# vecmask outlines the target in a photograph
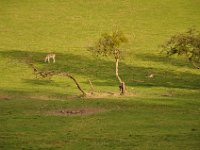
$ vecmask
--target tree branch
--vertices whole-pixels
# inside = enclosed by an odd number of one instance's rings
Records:
[[[33,68],[34,74],[36,74],[36,79],[38,74],[40,76],[43,78],[50,77],[57,75],[67,76],[69,78],[73,80],[77,87],[81,92],[83,95],[84,96],[86,96],[86,94],[82,88],[81,87],[77,80],[70,74],[66,72],[62,72],[48,71],[40,71],[32,64],[29,65]]]

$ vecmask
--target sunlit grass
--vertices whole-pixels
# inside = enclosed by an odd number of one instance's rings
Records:
[[[0,149],[75,149],[123,149],[158,149],[175,150],[180,149],[197,150],[200,146],[200,123],[199,114],[200,102],[200,72],[196,69],[183,58],[166,58],[160,52],[159,46],[172,35],[192,27],[199,29],[200,19],[200,0],[185,1],[181,0],[141,0],[129,0],[125,1],[115,0],[106,0],[100,1],[88,0],[84,1],[78,0],[71,1],[51,0],[18,1],[10,0],[0,0],[0,107]],[[111,58],[97,58],[87,51],[87,47],[92,46],[102,33],[110,33],[117,29],[122,30],[129,39],[129,43],[122,48],[127,50],[119,64],[119,74],[126,83],[128,92],[132,93],[127,97],[109,97],[94,99],[87,99],[79,98],[80,93],[72,81],[66,77],[56,76],[51,79],[36,79],[32,69],[28,66],[27,62],[33,63],[42,70],[52,70],[68,72],[75,76],[85,91],[91,90],[88,80],[92,81],[95,92],[104,93],[108,92],[115,93],[119,92],[118,85],[115,75],[115,61]],[[71,108],[82,108],[85,107],[103,108],[107,111],[91,115],[75,116],[48,116],[49,112]],[[55,64],[44,64],[44,57],[49,51],[57,54]],[[153,78],[147,78],[152,72],[156,76]]]

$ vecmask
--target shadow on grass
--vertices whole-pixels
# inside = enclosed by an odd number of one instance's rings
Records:
[[[1,100],[23,99],[30,100],[28,99],[43,100],[77,100],[75,99],[80,100],[81,98],[81,94],[67,94],[57,93],[54,91],[45,91],[37,90],[27,91],[24,89],[15,89],[9,90],[5,89],[1,89],[0,91],[0,100]],[[1,98],[2,96],[4,98],[2,99]]]
[[[94,85],[99,86],[119,86],[115,77],[115,62],[107,60],[101,60],[93,58],[90,58],[86,56],[76,55],[70,53],[64,54],[60,53],[56,53],[56,63],[44,63],[44,58],[47,53],[39,52],[29,52],[17,50],[0,50],[0,56],[18,60],[22,62],[32,62],[38,66],[40,66],[41,70],[51,70],[68,72],[75,75],[79,75],[84,77],[92,80]],[[164,68],[162,69],[153,68],[137,67],[121,62],[119,65],[119,71],[120,75],[125,81],[128,86],[158,87],[180,88],[189,89],[200,89],[200,79],[198,75],[189,73],[182,73],[170,71]],[[147,61],[155,61],[165,63],[170,63],[162,57],[153,56],[145,56],[141,55],[140,58]],[[28,82],[32,84],[46,84],[47,81],[26,80],[25,82]],[[146,76],[150,73],[154,73],[156,77],[150,79]],[[184,65],[180,62],[177,63],[175,59],[170,59],[175,63],[182,66]],[[103,81],[97,81],[101,79]]]
[[[34,86],[34,84],[37,85],[53,85],[57,86],[59,85],[52,80],[45,80],[31,79],[25,79],[22,81],[33,84]]]
[[[180,59],[176,59],[172,57],[168,57],[163,55],[164,54],[160,54],[160,56],[157,55],[145,54],[140,55],[140,54],[135,55],[140,59],[144,61],[151,61],[160,63],[169,64],[174,66],[183,67],[187,67],[193,69],[197,69],[192,65],[191,65],[189,61]]]

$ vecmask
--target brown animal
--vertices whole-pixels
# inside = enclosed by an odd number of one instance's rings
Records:
[[[45,58],[45,62],[51,63],[50,62],[51,58],[53,61],[53,63],[55,63],[55,59],[56,55],[55,53],[48,53]]]

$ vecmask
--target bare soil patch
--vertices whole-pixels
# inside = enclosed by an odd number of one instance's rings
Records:
[[[57,116],[77,116],[86,115],[90,115],[102,112],[105,112],[106,110],[102,108],[89,107],[86,107],[82,108],[75,108],[63,109],[49,112],[48,115]]]
[[[41,96],[30,96],[27,98],[42,100],[63,100],[61,101],[70,100],[74,100],[82,98],[84,99],[88,99],[95,98],[95,99],[102,98],[109,98],[116,97],[114,98],[120,97],[118,98],[123,97],[131,97],[136,96],[136,94],[130,93],[127,92],[125,95],[120,95],[120,93],[118,92],[102,92],[104,91],[97,92],[89,91],[91,92],[87,92],[85,97],[84,97],[81,95],[74,95],[58,96],[43,96],[45,95]]]
[[[9,96],[1,95],[0,96],[0,100],[10,100],[11,98]]]
[[[60,101],[73,100],[77,99],[82,98],[81,96],[77,95],[69,95],[65,96],[61,95],[55,96],[48,96],[42,95],[44,96],[39,95],[41,96],[29,96],[24,98],[27,98],[39,100],[59,100]]]
[[[118,97],[131,97],[136,95],[132,93],[128,93],[128,92],[124,95],[120,95],[120,93],[118,92],[116,93],[112,92],[87,92],[89,93],[85,93],[87,94],[86,98],[103,98]]]

